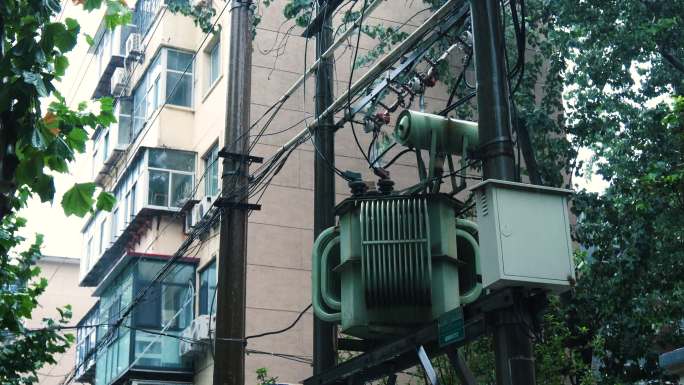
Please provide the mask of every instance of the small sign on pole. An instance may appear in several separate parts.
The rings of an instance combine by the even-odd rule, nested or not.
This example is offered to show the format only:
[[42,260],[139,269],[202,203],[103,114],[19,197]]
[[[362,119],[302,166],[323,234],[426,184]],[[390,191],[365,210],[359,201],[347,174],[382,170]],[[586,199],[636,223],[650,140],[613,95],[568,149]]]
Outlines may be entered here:
[[438,341],[440,348],[444,347],[455,342],[461,341],[465,338],[464,321],[462,308],[459,307],[443,314],[438,320]]

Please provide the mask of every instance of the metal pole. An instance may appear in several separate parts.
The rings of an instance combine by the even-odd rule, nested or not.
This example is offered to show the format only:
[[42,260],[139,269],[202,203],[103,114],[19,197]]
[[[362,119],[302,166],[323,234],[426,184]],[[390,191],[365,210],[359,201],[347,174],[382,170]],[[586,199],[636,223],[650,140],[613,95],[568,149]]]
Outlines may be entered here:
[[476,70],[477,84],[478,119],[480,147],[483,158],[483,176],[485,180],[491,178],[511,181],[515,180],[515,169],[513,148],[510,131],[511,123],[507,77],[504,59],[504,53],[503,33],[499,15],[500,9],[498,0],[471,0],[471,17],[474,35],[474,58]]
[[[512,141],[510,132],[511,122],[507,76],[504,58],[505,50],[500,14],[499,0],[471,0],[471,17],[473,29],[476,74],[477,78],[478,118],[480,149],[483,162],[483,177],[511,181],[515,181],[515,165]],[[529,313],[521,304],[524,300],[524,296],[516,296],[513,306],[495,311],[491,316],[494,326],[497,385],[535,385],[535,373],[532,342],[525,321],[529,321]]]
[[[334,163],[334,126],[333,115],[330,114],[322,118],[314,133],[314,140],[318,151],[315,152],[314,167],[314,237],[318,236],[323,230],[335,224],[334,208],[335,204],[335,186],[334,173],[330,165]],[[333,34],[331,18],[327,16],[323,21],[321,29],[316,38],[316,56],[321,61],[317,68],[316,80],[315,112],[317,117],[333,103],[333,64],[331,58],[323,56],[330,46],[333,39]],[[334,324],[323,321],[314,316],[313,354],[314,374],[319,374],[336,364],[336,328]],[[319,0],[319,11],[325,6],[326,0]]]
[[[222,209],[218,263],[217,305],[216,312],[216,330],[213,385],[245,385],[245,344],[239,341],[244,339],[245,333],[247,229],[248,219],[248,210],[238,205],[248,203],[245,191],[248,185],[248,164],[243,157],[223,157],[222,198],[233,205]],[[231,7],[229,53],[227,77],[226,123],[224,141],[227,151],[237,154],[247,155],[250,136],[245,134],[250,125],[251,77],[251,60],[252,52],[250,0],[233,1]]]

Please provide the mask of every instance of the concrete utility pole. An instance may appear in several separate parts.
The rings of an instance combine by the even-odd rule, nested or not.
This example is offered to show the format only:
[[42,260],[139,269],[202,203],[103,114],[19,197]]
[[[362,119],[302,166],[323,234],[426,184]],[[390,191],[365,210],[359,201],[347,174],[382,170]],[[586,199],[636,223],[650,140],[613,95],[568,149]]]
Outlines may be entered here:
[[[335,204],[335,176],[331,166],[334,162],[334,126],[333,115],[329,114],[319,124],[314,133],[314,140],[318,151],[315,152],[314,167],[314,237],[318,236],[322,231],[335,224],[334,208]],[[323,321],[314,316],[313,356],[314,374],[318,374],[335,365],[336,361],[336,328],[334,324]],[[333,61],[329,58],[323,60],[318,67],[316,74],[316,88],[315,111],[317,117],[333,103]],[[318,0],[319,10],[324,13],[322,24],[316,38],[316,57],[320,58],[333,41],[333,33],[330,12],[324,12],[326,4],[327,0]]]
[[245,385],[245,345],[241,341],[245,336],[246,280],[247,232],[248,228],[247,191],[249,184],[248,177],[249,171],[247,157],[249,138],[251,90],[251,65],[252,49],[250,0],[233,0],[231,6],[229,53],[227,72],[227,89],[225,141],[223,160],[222,185],[222,208],[218,262],[218,272],[215,351],[214,358],[214,385]]
[[[501,21],[499,0],[471,0],[471,14],[474,38],[475,63],[477,80],[477,89],[479,137],[483,161],[483,179],[496,179],[510,181],[515,181],[515,161],[510,131],[511,125],[507,72],[504,59],[505,51]],[[497,385],[531,385],[536,384],[532,343],[525,321],[529,324],[529,313],[522,307],[516,312],[517,303],[513,307],[498,310],[491,314],[495,327],[494,335],[496,362]]]

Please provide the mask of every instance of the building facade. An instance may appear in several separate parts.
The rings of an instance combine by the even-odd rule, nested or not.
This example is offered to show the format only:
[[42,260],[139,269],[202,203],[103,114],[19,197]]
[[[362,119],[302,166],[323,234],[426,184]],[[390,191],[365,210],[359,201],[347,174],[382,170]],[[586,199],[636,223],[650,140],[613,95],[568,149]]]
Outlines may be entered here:
[[[38,307],[33,311],[31,319],[27,320],[27,327],[38,328],[43,326],[41,322],[43,318],[59,319],[60,315],[57,309],[70,304],[72,311],[72,322],[76,322],[83,318],[96,301],[92,294],[92,287],[79,287],[79,259],[74,257],[44,256],[36,263],[41,270],[40,278],[45,278],[49,283],[46,290],[38,299]],[[61,383],[65,376],[74,366],[77,359],[77,348],[73,344],[70,349],[65,352],[54,357],[56,364],[45,366],[38,371],[39,385],[57,385]],[[69,330],[64,333],[76,334],[73,330]]]
[[[126,384],[212,384],[213,367],[211,340],[214,319],[218,242],[218,229],[211,219],[216,209],[211,205],[220,193],[221,161],[217,152],[224,147],[225,110],[230,7],[222,0],[196,3],[216,8],[220,32],[206,35],[189,18],[173,12],[163,0],[138,0],[133,6],[133,24],[109,30],[101,22],[92,29],[95,43],[82,57],[70,60],[86,64],[72,102],[105,96],[114,96],[117,124],[95,130],[90,155],[92,179],[118,199],[112,212],[96,212],[83,223],[83,252],[78,283],[93,291],[93,305],[79,323],[74,381],[99,385]],[[247,283],[247,335],[277,330],[289,325],[311,301],[310,253],[313,240],[313,174],[314,148],[309,142],[296,149],[260,199],[262,210],[252,212],[249,219]],[[315,42],[300,37],[302,30],[284,28],[283,1],[258,9],[262,22],[257,26],[252,57],[251,121],[256,122],[290,87],[315,58]],[[282,383],[297,383],[311,374],[312,316],[309,311],[290,331],[249,341],[246,368],[247,384],[256,384],[256,369],[265,368]],[[268,158],[301,129],[314,110],[314,83],[311,79],[284,104],[271,128],[254,145],[252,155]],[[385,1],[368,20],[410,30],[420,24],[421,17],[405,22],[424,6],[413,1]],[[337,136],[335,164],[339,169],[361,171],[366,179],[375,180],[349,129],[342,129]],[[353,49],[340,49],[336,57],[336,96],[346,91]],[[419,181],[413,162],[409,158],[394,165],[391,173],[399,188]],[[444,106],[449,93],[438,85],[424,98],[427,112]],[[348,196],[349,186],[338,178],[336,188],[338,202]],[[179,257],[177,251],[191,233],[198,237]],[[160,281],[158,275],[173,256],[180,258]],[[375,43],[363,37],[359,55],[366,53]],[[371,138],[362,134],[361,146],[366,149]],[[300,122],[293,130],[284,129]]]

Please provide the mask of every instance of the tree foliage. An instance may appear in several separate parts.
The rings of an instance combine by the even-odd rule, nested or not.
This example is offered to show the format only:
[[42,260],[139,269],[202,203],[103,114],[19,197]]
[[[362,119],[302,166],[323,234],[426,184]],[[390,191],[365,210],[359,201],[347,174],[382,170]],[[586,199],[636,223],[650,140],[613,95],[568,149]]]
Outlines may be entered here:
[[[21,251],[23,239],[17,233],[27,222],[17,214],[34,195],[44,202],[51,202],[55,195],[54,174],[67,173],[77,154],[84,152],[93,129],[114,123],[113,99],[104,98],[70,107],[55,85],[64,75],[69,63],[67,55],[75,46],[80,32],[79,22],[70,18],[61,19],[61,0],[15,0],[0,2],[0,345],[0,383],[28,385],[37,382],[37,371],[45,364],[54,363],[53,354],[65,352],[74,337],[59,330],[71,319],[71,312],[68,306],[59,309],[60,319],[42,319],[43,328],[28,330],[24,324],[38,304],[37,297],[45,291],[47,280],[39,278],[40,269],[35,265],[40,256],[41,236],[26,250]],[[110,210],[114,204],[114,197],[111,193],[97,190],[95,183],[74,183],[63,196],[61,203],[66,215],[83,216],[97,210]],[[111,28],[131,22],[133,15],[124,0],[71,0],[88,12],[104,8],[104,26]],[[212,30],[209,21],[214,15],[213,9],[203,6],[190,6],[172,6],[170,11],[190,16],[203,31]]]

